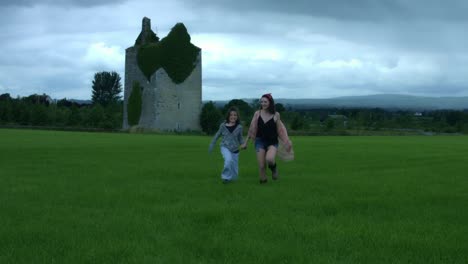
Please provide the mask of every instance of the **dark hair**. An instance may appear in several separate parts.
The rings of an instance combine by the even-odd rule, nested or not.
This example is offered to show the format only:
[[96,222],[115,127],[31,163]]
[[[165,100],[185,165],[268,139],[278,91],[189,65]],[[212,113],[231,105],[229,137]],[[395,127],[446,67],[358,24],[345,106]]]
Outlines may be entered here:
[[[263,94],[261,98],[266,98],[269,102],[270,103],[268,109],[267,109],[271,114],[275,114],[276,110],[275,109],[275,105],[274,100],[271,94],[269,93],[267,94]],[[260,108],[261,110],[261,105]]]
[[233,106],[232,108],[231,106],[227,112],[226,117],[226,123],[230,123],[229,122],[230,113],[233,111],[237,113],[237,119],[236,124],[239,124],[240,122],[240,116],[238,108]]

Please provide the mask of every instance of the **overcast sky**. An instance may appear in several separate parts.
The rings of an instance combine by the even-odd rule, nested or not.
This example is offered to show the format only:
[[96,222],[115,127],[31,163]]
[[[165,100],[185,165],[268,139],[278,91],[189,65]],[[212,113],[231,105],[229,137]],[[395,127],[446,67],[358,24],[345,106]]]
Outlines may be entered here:
[[329,0],[325,1],[303,0],[276,1],[258,0],[147,0],[137,1],[115,0],[1,0],[0,8],[0,94],[7,93],[14,97],[45,93],[54,98],[90,99],[93,74],[100,71],[117,71],[124,78],[125,49],[133,45],[140,31],[143,16],[150,18],[153,31],[162,39],[177,22],[184,23],[192,38],[192,43],[202,49],[203,73],[203,100],[227,100],[235,98],[256,98],[266,92],[271,92],[275,98],[322,98],[389,93],[430,96],[468,96],[468,15],[468,0]]

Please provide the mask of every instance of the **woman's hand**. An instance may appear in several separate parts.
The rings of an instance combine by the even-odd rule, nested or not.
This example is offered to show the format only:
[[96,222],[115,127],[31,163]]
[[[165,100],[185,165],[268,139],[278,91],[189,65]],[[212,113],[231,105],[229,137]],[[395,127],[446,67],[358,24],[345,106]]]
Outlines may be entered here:
[[285,143],[286,150],[287,152],[291,152],[292,146],[292,142],[290,141],[288,141],[286,145]]
[[246,149],[247,145],[248,144],[244,143],[240,145],[241,150],[242,149]]

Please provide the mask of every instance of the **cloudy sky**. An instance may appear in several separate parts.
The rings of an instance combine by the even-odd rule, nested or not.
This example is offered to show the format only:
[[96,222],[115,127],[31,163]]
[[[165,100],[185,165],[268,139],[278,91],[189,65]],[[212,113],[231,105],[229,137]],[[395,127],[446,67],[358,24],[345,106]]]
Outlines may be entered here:
[[144,16],[151,18],[152,29],[162,39],[177,22],[183,22],[191,35],[193,44],[201,48],[203,53],[203,100],[214,100],[240,98],[255,98],[266,92],[271,92],[275,98],[327,98],[341,96],[380,94],[402,94],[432,96],[468,96],[468,16],[468,0],[329,0],[325,1],[303,0],[276,1],[258,0],[134,0],[1,0],[0,5],[0,94],[7,93],[14,97],[45,93],[54,98],[90,99],[93,74],[100,71],[117,71],[124,78],[125,49],[133,44],[141,29],[141,21]]

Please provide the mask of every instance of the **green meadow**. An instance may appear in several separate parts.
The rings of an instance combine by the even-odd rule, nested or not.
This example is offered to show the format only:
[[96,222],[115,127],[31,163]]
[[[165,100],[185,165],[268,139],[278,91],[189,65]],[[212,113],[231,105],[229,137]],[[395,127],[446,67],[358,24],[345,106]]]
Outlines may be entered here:
[[223,185],[220,178],[223,161],[218,147],[211,155],[207,151],[211,137],[200,136],[44,131],[0,129],[0,263],[468,263],[468,136],[432,136],[292,137],[297,160],[286,163],[277,161],[281,180],[259,185],[253,144],[245,151],[241,152],[239,181]]

